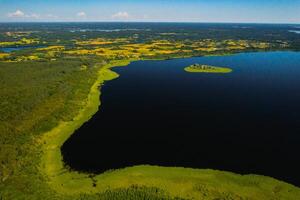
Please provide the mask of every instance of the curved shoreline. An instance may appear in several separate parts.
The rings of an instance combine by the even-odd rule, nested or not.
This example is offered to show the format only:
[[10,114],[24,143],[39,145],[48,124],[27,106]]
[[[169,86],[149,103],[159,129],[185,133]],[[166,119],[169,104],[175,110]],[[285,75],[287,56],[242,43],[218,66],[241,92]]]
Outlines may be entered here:
[[[92,86],[89,94],[87,98],[83,109],[79,111],[78,115],[70,122],[60,122],[59,125],[50,131],[42,135],[42,137],[38,139],[38,143],[41,145],[42,149],[41,164],[39,169],[41,173],[47,177],[48,183],[51,186],[56,190],[59,191],[61,187],[61,183],[65,183],[65,180],[69,177],[75,177],[81,179],[86,179],[86,175],[77,172],[61,173],[66,170],[63,161],[60,148],[63,144],[74,132],[77,129],[84,123],[87,121],[97,112],[100,105],[101,104],[100,99],[101,91],[97,88],[100,86],[106,81],[111,80],[118,77],[120,75],[108,69],[114,66],[125,66],[129,64],[129,61],[118,61],[116,62],[112,62],[102,67],[98,72],[98,78]],[[90,183],[92,179],[88,178],[85,182]]]
[[[267,177],[255,175],[240,175],[228,172],[224,172],[216,170],[191,169],[180,167],[165,167],[151,166],[147,165],[130,167],[116,170],[93,176],[87,174],[69,170],[64,165],[60,149],[63,144],[80,126],[91,118],[98,110],[101,103],[99,96],[102,94],[98,87],[107,81],[117,78],[118,74],[109,69],[117,66],[125,66],[135,60],[113,61],[100,69],[98,78],[92,86],[84,107],[72,121],[68,122],[62,122],[56,127],[50,131],[42,135],[38,140],[41,147],[41,164],[39,169],[41,174],[45,177],[49,186],[58,193],[65,195],[74,195],[86,193],[90,194],[103,192],[109,189],[115,189],[135,185],[139,185],[153,187],[158,187],[166,191],[173,196],[178,196],[187,198],[192,196],[199,197],[199,193],[195,192],[195,186],[201,183],[209,190],[216,190],[217,187],[223,188],[225,182],[227,185],[224,190],[233,193],[241,189],[241,183],[245,191],[244,192],[247,197],[251,197],[251,193],[255,188],[257,196],[262,199],[269,198],[268,193],[274,197],[273,191],[278,185],[282,188],[282,192],[288,195],[289,191],[293,190],[296,194],[300,195],[300,190],[292,185]],[[254,188],[250,187],[254,181],[260,187]]]

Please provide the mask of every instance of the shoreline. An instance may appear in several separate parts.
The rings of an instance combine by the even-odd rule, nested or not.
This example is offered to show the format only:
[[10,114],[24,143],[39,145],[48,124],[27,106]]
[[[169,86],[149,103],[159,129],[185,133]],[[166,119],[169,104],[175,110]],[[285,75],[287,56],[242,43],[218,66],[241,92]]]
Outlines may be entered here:
[[[194,191],[195,185],[200,181],[213,190],[216,186],[211,184],[213,182],[221,187],[224,182],[232,186],[225,189],[234,192],[239,186],[240,182],[246,185],[251,184],[251,182],[259,182],[260,186],[257,190],[261,197],[265,197],[266,192],[272,194],[272,188],[268,185],[280,185],[287,192],[291,190],[300,195],[300,190],[296,187],[290,184],[268,177],[257,175],[241,175],[217,170],[205,169],[195,169],[179,167],[164,167],[145,165],[136,166],[113,170],[96,175],[80,172],[70,170],[64,165],[60,148],[63,144],[74,132],[77,129],[90,119],[98,110],[101,103],[100,97],[101,95],[101,90],[100,86],[106,81],[112,80],[120,76],[109,69],[116,67],[127,66],[132,62],[140,60],[120,60],[113,61],[101,67],[98,72],[98,78],[92,86],[89,93],[84,106],[73,120],[68,122],[62,122],[57,126],[48,132],[41,135],[37,141],[41,148],[40,164],[39,171],[42,174],[50,188],[62,195],[94,194],[108,190],[137,185],[162,188],[172,196],[189,197],[190,195],[195,196],[200,195]],[[224,178],[224,181],[219,181],[219,177]],[[146,59],[149,60],[161,60],[159,59]],[[173,180],[181,180],[178,182]]]
[[[120,75],[110,70],[111,67],[120,66],[125,66],[129,64],[129,61],[118,61],[109,63],[100,68],[98,72],[98,78],[92,86],[88,96],[85,100],[85,105],[79,112],[77,116],[71,121],[67,122],[60,122],[59,125],[54,128],[48,132],[43,134],[38,140],[38,143],[41,145],[42,149],[41,163],[39,169],[42,175],[46,176],[48,180],[48,184],[52,186],[56,189],[60,184],[56,184],[57,180],[59,183],[61,178],[65,179],[67,177],[60,177],[60,173],[66,170],[62,157],[60,148],[63,144],[74,132],[77,129],[90,119],[98,110],[101,104],[100,97],[102,91],[98,88],[105,82],[116,78]],[[73,172],[69,172],[71,176],[76,176],[76,178],[85,178],[86,174],[83,177],[81,173]]]

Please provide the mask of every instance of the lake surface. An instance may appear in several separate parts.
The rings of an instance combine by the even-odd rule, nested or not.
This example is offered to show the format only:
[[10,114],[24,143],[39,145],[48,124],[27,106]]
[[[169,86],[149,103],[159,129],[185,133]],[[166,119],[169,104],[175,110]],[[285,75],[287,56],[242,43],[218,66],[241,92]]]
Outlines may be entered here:
[[[70,137],[62,147],[63,158],[67,165],[76,170],[100,173],[107,170],[142,164],[147,164],[165,166],[177,166],[197,168],[209,168],[229,171],[245,174],[251,173],[271,176],[300,186],[300,53],[290,52],[272,52],[268,53],[244,53],[231,56],[204,57],[158,61],[142,61],[134,62],[126,67],[112,68],[120,74],[119,78],[105,83],[102,88],[101,105],[100,109],[90,121],[86,123]],[[195,63],[213,65],[232,68],[233,72],[229,74],[214,74],[190,73],[183,71],[184,67]]]
[[288,32],[292,32],[295,33],[300,34],[300,30],[291,30]]
[[42,48],[46,46],[19,46],[17,47],[5,47],[1,48],[0,46],[0,51],[7,53],[9,53],[15,51],[26,49],[31,48]]

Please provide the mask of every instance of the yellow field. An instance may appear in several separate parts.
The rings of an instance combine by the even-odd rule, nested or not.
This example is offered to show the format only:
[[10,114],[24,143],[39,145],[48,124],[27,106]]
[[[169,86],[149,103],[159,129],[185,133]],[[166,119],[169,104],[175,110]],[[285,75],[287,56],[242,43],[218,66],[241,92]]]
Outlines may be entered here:
[[7,53],[1,53],[0,51],[0,59],[2,59],[8,57],[10,55]]
[[60,45],[56,46],[50,46],[42,48],[39,48],[36,50],[40,51],[44,51],[54,50],[58,51],[63,50],[66,48],[63,46],[58,46]]
[[38,44],[39,42],[39,40],[37,39],[31,39],[23,38],[17,41],[9,42],[0,42],[0,46],[12,46],[25,45],[34,44]]
[[[131,59],[148,58],[160,56],[170,56],[177,57],[181,55],[188,55],[194,52],[200,55],[204,53],[214,53],[220,51],[236,51],[250,49],[266,49],[271,47],[271,44],[263,42],[244,40],[218,40],[207,39],[191,41],[191,40],[178,41],[166,40],[154,40],[142,43],[138,43],[134,42],[133,38],[129,37],[130,38],[119,38],[115,39],[99,38],[92,39],[81,41],[73,40],[75,47],[70,48],[60,45],[55,45],[37,49],[31,54],[33,55],[20,56],[11,60],[5,60],[8,61],[18,61],[16,62],[31,60],[38,60],[40,57],[45,58],[50,60],[55,59],[62,54],[71,56],[90,55],[95,55],[105,59],[115,60],[126,59]],[[38,43],[39,40],[22,38],[22,39],[16,42],[0,42],[0,46],[5,46],[21,44],[27,44]],[[3,54],[0,57],[4,58],[7,56]]]

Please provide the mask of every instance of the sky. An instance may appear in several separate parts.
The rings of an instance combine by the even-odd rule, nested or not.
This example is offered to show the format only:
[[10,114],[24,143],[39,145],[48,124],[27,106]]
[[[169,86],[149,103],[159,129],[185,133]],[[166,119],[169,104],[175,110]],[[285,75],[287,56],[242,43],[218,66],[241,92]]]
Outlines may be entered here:
[[0,0],[0,22],[73,22],[90,21],[94,22],[99,21],[146,22],[206,22],[261,23],[291,23],[300,24],[300,0],[147,0],[55,0]]

